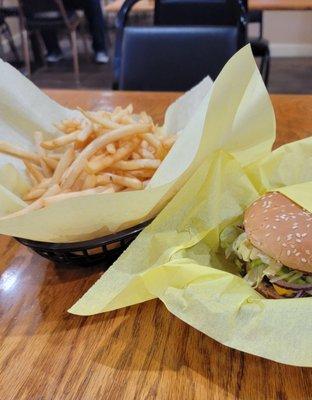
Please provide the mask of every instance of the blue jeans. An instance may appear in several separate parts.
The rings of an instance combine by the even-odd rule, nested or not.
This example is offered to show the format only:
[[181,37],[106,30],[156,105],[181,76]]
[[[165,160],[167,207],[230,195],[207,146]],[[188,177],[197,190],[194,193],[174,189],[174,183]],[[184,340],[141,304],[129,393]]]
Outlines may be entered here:
[[[75,10],[83,10],[83,11],[88,22],[90,33],[92,37],[93,50],[96,52],[101,51],[106,51],[105,36],[106,33],[105,28],[105,23],[103,14],[101,6],[101,0],[64,0],[64,5],[68,11]],[[50,28],[41,31],[42,36],[46,47],[48,52],[49,53],[53,52],[57,53],[61,52],[58,41],[56,29]]]

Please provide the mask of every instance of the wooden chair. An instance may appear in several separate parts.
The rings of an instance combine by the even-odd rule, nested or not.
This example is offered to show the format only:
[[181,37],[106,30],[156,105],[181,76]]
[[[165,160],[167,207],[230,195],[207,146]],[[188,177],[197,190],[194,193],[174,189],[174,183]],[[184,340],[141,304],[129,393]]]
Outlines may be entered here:
[[63,0],[19,0],[19,4],[22,17],[22,30],[23,48],[26,67],[26,70],[29,75],[31,74],[31,64],[28,35],[32,32],[39,33],[41,29],[48,27],[67,30],[70,36],[71,45],[73,60],[74,75],[77,83],[79,80],[79,64],[77,38],[77,30],[82,21],[79,15],[74,11],[68,12],[65,8]]

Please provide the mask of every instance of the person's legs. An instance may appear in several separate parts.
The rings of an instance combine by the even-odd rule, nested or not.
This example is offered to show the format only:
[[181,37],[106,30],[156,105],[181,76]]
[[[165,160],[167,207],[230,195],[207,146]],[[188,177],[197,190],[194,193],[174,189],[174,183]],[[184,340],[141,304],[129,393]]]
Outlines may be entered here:
[[47,50],[47,57],[46,57],[48,62],[55,62],[59,61],[62,57],[62,52],[58,42],[57,32],[58,31],[52,28],[41,29],[41,34]]
[[93,42],[93,49],[95,53],[100,52],[106,52],[105,35],[105,23],[103,13],[101,6],[101,0],[65,0],[64,3],[67,8],[72,7],[83,10],[89,25],[90,32],[92,36]]

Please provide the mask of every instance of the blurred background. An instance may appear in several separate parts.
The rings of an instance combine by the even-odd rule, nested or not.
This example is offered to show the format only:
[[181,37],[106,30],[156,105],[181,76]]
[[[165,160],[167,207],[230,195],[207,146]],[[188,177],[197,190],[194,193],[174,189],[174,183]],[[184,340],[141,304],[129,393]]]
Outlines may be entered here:
[[42,0],[0,0],[0,57],[14,65],[41,88],[88,88],[93,89],[179,91],[187,90],[207,75],[215,79],[227,60],[246,43],[250,43],[266,85],[271,93],[312,93],[312,0],[139,0]]

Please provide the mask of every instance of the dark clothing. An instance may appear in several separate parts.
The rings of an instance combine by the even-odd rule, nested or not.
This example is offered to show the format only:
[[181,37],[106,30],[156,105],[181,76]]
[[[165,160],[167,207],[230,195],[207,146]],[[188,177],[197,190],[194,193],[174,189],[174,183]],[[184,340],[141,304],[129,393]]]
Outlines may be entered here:
[[[101,0],[64,0],[64,5],[68,11],[73,10],[83,10],[89,25],[89,29],[92,37],[93,45],[93,50],[96,52],[102,51],[106,51],[105,38],[105,23],[103,14],[101,6]],[[57,32],[53,29],[49,28],[41,31],[42,36],[46,46],[48,53],[60,53],[61,51],[59,45],[57,36]]]

